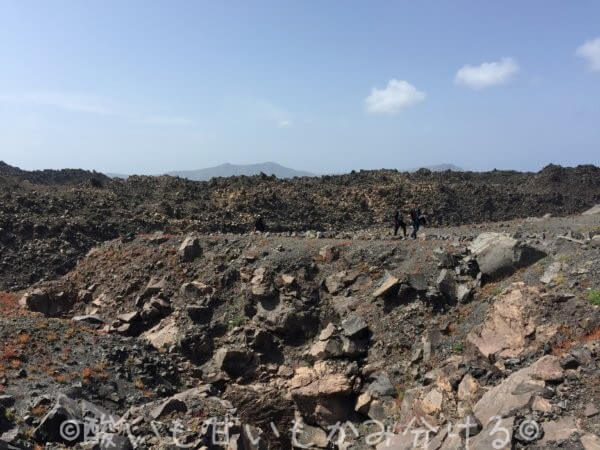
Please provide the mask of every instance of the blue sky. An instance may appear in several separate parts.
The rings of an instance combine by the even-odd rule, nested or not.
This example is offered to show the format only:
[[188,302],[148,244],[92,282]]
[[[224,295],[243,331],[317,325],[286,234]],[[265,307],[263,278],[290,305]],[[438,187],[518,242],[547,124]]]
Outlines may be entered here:
[[451,162],[467,169],[510,168],[535,171],[551,162],[566,165],[600,162],[600,1],[420,1],[220,1],[4,1],[0,2],[0,159],[27,169],[77,167],[124,173],[159,173],[177,169],[195,169],[227,162],[242,164],[269,161],[319,173],[375,168],[408,168]]

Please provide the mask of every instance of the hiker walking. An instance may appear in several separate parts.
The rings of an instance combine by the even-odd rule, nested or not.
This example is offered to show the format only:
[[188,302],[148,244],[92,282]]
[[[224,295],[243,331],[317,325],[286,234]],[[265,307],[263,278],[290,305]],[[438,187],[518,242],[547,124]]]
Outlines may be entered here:
[[420,227],[421,223],[421,219],[423,216],[421,212],[420,208],[414,208],[410,210],[410,214],[412,225],[412,229],[411,238],[416,239],[418,231]]
[[266,225],[261,215],[258,215],[255,222],[255,231],[261,232],[265,232],[266,230]]
[[405,222],[404,221],[402,212],[398,210],[398,211],[395,212],[394,219],[394,236],[396,236],[399,228],[402,228],[403,234],[403,235],[406,239],[407,233],[407,227]]

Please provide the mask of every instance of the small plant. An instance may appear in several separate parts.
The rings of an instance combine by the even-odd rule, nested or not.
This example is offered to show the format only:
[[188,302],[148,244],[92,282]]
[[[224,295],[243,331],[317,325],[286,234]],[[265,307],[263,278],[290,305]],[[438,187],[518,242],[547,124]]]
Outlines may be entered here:
[[76,329],[71,327],[67,329],[64,334],[67,339],[68,339],[74,336],[76,332]]
[[453,345],[452,350],[455,353],[462,353],[464,350],[464,344],[460,342],[458,342]]
[[5,409],[4,414],[5,419],[9,422],[14,422],[16,418],[16,417],[15,413],[13,409]]
[[46,336],[46,340],[49,342],[54,342],[58,340],[58,336],[55,332],[51,331],[49,332],[48,332]]
[[497,297],[502,292],[502,288],[498,286],[495,286],[491,292],[491,294],[493,297]]
[[[24,432],[24,436],[29,440],[33,440],[35,428],[31,427],[27,427]],[[34,448],[34,449],[41,448],[43,448],[37,444],[36,445]]]
[[244,316],[240,315],[237,315],[228,321],[230,328],[235,328],[241,326],[245,323],[246,320]]
[[560,274],[555,275],[554,280],[557,284],[563,284],[566,280],[566,278],[564,274],[562,273],[558,273]]
[[396,385],[396,401],[398,405],[401,405],[403,401],[405,393],[405,391],[403,385],[399,385]]
[[591,289],[588,293],[588,299],[591,304],[598,306],[600,306],[600,289]]

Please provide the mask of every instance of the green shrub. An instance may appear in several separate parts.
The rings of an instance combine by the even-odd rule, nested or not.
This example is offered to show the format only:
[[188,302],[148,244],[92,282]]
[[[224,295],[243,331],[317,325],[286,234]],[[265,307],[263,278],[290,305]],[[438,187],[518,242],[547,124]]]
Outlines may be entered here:
[[497,287],[493,287],[495,288],[491,291],[491,295],[494,297],[498,296],[502,292],[502,288],[498,286]]
[[16,417],[15,413],[13,409],[5,409],[4,414],[5,419],[9,422],[14,422],[16,418]]
[[242,315],[236,315],[229,320],[229,327],[231,328],[235,328],[244,325],[246,318]]
[[464,344],[460,342],[458,342],[454,344],[452,349],[454,353],[462,353],[464,350]]
[[591,304],[598,306],[600,306],[600,289],[593,289],[588,292],[588,299]]

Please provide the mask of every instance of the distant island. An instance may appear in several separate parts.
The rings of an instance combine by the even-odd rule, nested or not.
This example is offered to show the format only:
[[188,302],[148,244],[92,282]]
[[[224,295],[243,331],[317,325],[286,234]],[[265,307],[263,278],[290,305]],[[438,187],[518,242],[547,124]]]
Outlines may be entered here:
[[[434,172],[442,172],[448,170],[458,172],[462,172],[465,170],[453,164],[437,164],[439,165],[434,165],[423,167],[430,170]],[[420,169],[411,169],[410,172],[414,172]]]
[[218,166],[194,170],[190,170],[174,171],[166,173],[166,175],[177,176],[196,181],[205,181],[215,177],[227,177],[244,175],[249,176],[257,175],[261,173],[268,175],[274,175],[278,178],[286,178],[303,177],[307,176],[311,177],[316,175],[312,173],[288,168],[273,162],[265,162],[265,163],[242,165],[238,165],[227,163],[222,164]]
[[[167,172],[163,175],[176,176],[195,181],[206,181],[216,177],[247,176],[253,176],[263,173],[267,175],[274,175],[278,178],[282,179],[298,177],[312,177],[329,174],[325,173],[318,174],[289,168],[273,162],[243,165],[226,163],[214,167],[192,170],[180,170]],[[436,172],[440,172],[448,170],[453,171],[464,171],[463,169],[453,164],[439,164],[429,166],[421,167]],[[112,173],[107,173],[106,175],[112,178],[126,178],[130,175]],[[415,172],[421,168],[413,168],[411,169],[398,169],[402,171]]]

